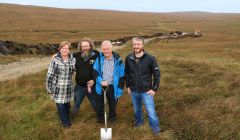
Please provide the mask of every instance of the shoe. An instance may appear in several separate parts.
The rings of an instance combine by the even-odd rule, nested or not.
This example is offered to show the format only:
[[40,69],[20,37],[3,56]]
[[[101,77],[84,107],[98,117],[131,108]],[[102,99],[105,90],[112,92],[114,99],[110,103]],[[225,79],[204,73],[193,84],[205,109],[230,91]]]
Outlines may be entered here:
[[112,117],[114,118],[109,118],[108,121],[109,123],[113,123],[116,122],[117,118],[116,120],[116,117]]
[[104,123],[104,120],[102,119],[97,119],[97,123],[102,124]]
[[73,115],[77,115],[78,111],[78,109],[73,109],[72,114]]
[[155,131],[154,130],[153,135],[156,136],[160,135],[160,131]]
[[70,128],[72,125],[71,121],[70,123],[66,124],[62,123],[64,129],[65,128]]
[[78,111],[74,111],[70,114],[72,115],[72,119],[75,119],[77,117]]
[[137,128],[143,125],[144,123],[139,124],[139,123],[134,122],[132,126],[133,128]]

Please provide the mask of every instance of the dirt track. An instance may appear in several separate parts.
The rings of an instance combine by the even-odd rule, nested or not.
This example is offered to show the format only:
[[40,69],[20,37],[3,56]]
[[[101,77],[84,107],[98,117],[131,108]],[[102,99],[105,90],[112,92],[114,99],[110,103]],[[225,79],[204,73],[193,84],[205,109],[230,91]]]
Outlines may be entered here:
[[17,78],[18,77],[24,75],[32,74],[46,69],[50,63],[51,57],[46,57],[42,58],[32,58],[24,59],[19,62],[16,62],[5,65],[0,65],[0,81],[3,81]]

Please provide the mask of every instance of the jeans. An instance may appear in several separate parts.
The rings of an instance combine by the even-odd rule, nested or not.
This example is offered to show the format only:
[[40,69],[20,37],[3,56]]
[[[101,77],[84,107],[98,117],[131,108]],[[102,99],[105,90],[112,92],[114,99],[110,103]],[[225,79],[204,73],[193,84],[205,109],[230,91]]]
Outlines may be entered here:
[[74,97],[74,104],[73,111],[74,113],[78,112],[79,109],[85,96],[87,96],[87,97],[95,111],[97,110],[95,98],[95,94],[97,94],[93,91],[95,91],[94,89],[96,88],[92,88],[92,92],[91,93],[87,93],[87,89],[86,87],[82,87],[82,86],[77,85],[75,86]]
[[[116,119],[116,109],[117,101],[119,100],[115,100],[114,91],[114,89],[112,85],[111,84],[108,88],[107,92],[106,93],[107,100],[109,109],[109,114],[108,118],[109,120],[113,120]],[[97,108],[97,116],[98,120],[104,120],[104,94],[103,91],[101,95],[99,94],[96,95]]]
[[69,114],[70,114],[70,102],[62,104],[60,103],[56,103],[57,109],[63,125],[65,126],[70,125],[71,125]]
[[155,111],[154,98],[146,93],[146,92],[141,93],[133,92],[131,93],[134,110],[135,118],[135,126],[139,126],[143,124],[144,123],[144,119],[142,109],[142,101],[145,105],[145,107],[148,114],[148,117],[151,129],[152,129],[153,133],[160,133],[160,130],[159,121]]

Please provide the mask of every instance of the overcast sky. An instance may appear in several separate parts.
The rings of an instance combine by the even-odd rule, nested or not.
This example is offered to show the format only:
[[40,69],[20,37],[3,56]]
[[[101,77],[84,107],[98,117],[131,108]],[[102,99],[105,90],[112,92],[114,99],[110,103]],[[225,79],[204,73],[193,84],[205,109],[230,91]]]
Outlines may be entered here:
[[83,0],[0,0],[0,3],[10,3],[28,5],[32,5],[63,8],[86,9],[102,9],[113,10],[128,11],[151,12],[169,12],[192,11],[203,11],[207,12],[226,13],[240,13],[240,0],[137,0]]

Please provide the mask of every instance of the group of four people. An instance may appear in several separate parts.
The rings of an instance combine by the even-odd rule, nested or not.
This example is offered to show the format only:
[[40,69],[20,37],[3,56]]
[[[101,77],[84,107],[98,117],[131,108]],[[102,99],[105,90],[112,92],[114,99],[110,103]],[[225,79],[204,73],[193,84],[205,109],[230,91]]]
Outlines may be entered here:
[[[131,94],[134,110],[135,119],[134,123],[134,127],[138,127],[144,124],[144,119],[142,109],[142,102],[145,105],[149,120],[150,125],[154,134],[160,133],[159,121],[155,110],[154,99],[153,97],[158,89],[160,81],[160,72],[158,64],[155,57],[145,52],[143,48],[144,44],[144,39],[141,37],[134,37],[132,40],[134,52],[128,55],[125,60],[125,65],[124,63],[116,52],[112,51],[112,45],[110,41],[106,40],[101,43],[101,52],[94,50],[94,44],[92,40],[88,38],[83,38],[78,45],[79,52],[70,55],[70,43],[65,41],[61,42],[59,46],[59,53],[54,56],[49,66],[46,81],[46,85],[48,93],[53,100],[54,98],[63,126],[66,127],[71,127],[70,114],[70,102],[74,93],[74,100],[73,115],[76,115],[85,96],[87,96],[92,106],[95,110],[97,114],[97,118],[98,122],[103,122],[104,118],[104,100],[102,87],[108,86],[107,93],[107,98],[109,109],[108,121],[112,122],[116,121],[116,107],[119,97],[123,94],[124,84],[126,82],[127,91],[130,96]],[[76,84],[75,88],[73,87],[72,76],[75,70],[76,72]]]

